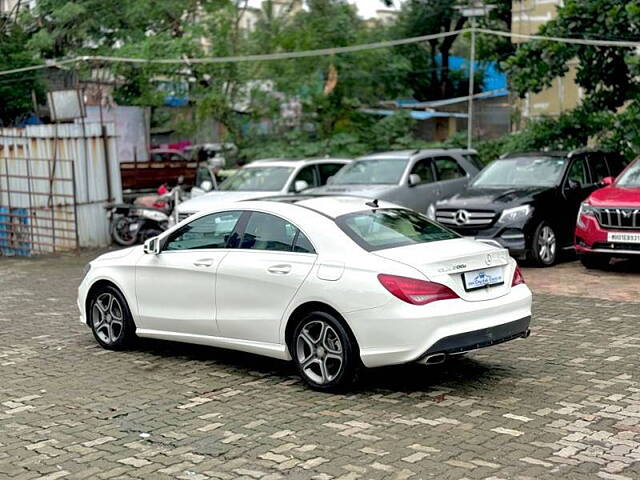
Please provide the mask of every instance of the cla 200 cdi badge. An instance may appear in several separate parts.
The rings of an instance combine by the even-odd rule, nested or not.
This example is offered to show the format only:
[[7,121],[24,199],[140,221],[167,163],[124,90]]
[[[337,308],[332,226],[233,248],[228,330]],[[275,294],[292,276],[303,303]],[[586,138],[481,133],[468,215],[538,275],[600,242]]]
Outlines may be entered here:
[[392,204],[351,197],[301,197],[284,201],[256,201],[237,203],[198,213],[141,246],[105,254],[90,263],[79,288],[78,302],[82,321],[90,327],[98,343],[106,349],[120,349],[136,336],[224,347],[294,361],[303,379],[315,389],[330,390],[353,381],[359,368],[416,362],[427,364],[440,363],[447,357],[529,335],[531,295],[516,264],[505,249],[463,238],[415,212]]

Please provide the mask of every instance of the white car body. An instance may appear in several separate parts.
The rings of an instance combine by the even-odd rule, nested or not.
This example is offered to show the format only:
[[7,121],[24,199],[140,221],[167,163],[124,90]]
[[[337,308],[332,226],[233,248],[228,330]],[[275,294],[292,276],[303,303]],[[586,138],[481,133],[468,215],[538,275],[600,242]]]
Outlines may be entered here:
[[[88,324],[89,293],[100,282],[110,282],[122,292],[132,315],[138,336],[222,347],[288,360],[293,357],[287,342],[290,324],[298,311],[311,304],[322,305],[339,314],[355,337],[361,361],[368,368],[425,360],[427,354],[440,343],[466,335],[517,324],[518,331],[509,333],[510,338],[493,338],[495,331],[487,334],[491,341],[487,344],[469,337],[472,344],[460,344],[457,353],[528,335],[532,296],[526,284],[511,285],[517,265],[504,249],[464,238],[432,242],[368,252],[354,241],[333,221],[338,216],[370,209],[360,197],[314,197],[291,203],[268,201],[251,201],[223,205],[199,213],[163,233],[160,239],[203,216],[223,211],[248,211],[269,213],[291,222],[311,241],[316,253],[304,253],[232,248],[163,251],[158,254],[148,253],[140,246],[105,254],[93,261],[79,288],[78,301],[82,322]],[[439,283],[450,288],[459,297],[421,305],[409,304],[392,295],[377,278],[380,273]],[[465,291],[461,273],[489,267],[500,268],[504,276],[505,284],[472,291]],[[379,208],[403,208],[381,201]]]
[[[224,202],[230,202],[287,195],[297,193],[294,188],[296,182],[303,173],[304,169],[322,165],[333,164],[346,165],[352,161],[349,159],[340,159],[325,158],[321,159],[279,160],[278,159],[266,160],[258,160],[244,166],[241,170],[246,169],[277,167],[291,168],[291,173],[283,184],[276,190],[246,191],[220,190],[212,191],[183,202],[176,207],[178,219],[182,220],[195,213],[215,207]],[[308,189],[324,185],[322,176],[317,170],[314,176],[315,181],[308,185]]]

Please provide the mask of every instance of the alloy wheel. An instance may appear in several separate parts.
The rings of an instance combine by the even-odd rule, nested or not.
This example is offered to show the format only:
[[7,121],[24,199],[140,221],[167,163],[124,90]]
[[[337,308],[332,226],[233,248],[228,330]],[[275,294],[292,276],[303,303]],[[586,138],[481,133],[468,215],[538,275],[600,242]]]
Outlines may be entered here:
[[545,225],[540,231],[538,237],[538,254],[543,263],[549,264],[554,262],[556,254],[556,237],[552,228]]
[[124,333],[124,318],[123,307],[115,296],[111,293],[103,293],[95,300],[92,310],[92,317],[93,327],[96,334],[103,343],[107,345],[112,345],[120,339]]
[[305,325],[300,331],[296,340],[296,355],[302,371],[310,380],[319,385],[325,385],[336,379],[343,369],[344,361],[344,350],[338,334],[331,325],[322,320],[313,320]]

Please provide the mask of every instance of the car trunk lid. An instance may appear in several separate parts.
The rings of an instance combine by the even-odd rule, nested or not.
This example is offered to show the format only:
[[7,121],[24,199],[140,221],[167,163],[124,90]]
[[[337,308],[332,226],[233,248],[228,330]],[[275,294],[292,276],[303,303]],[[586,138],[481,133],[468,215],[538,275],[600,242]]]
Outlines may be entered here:
[[[428,280],[445,285],[450,288],[461,298],[468,301],[479,301],[497,298],[508,293],[511,287],[511,278],[513,274],[513,268],[509,263],[508,251],[488,244],[472,240],[462,238],[458,239],[425,243],[382,250],[373,253],[381,257],[399,262],[413,267],[426,276]],[[481,274],[489,275],[495,281],[501,277],[503,283],[479,288],[473,288],[484,281],[485,277],[477,278]],[[465,285],[465,275],[467,280],[471,282]],[[473,287],[469,290],[466,286]]]

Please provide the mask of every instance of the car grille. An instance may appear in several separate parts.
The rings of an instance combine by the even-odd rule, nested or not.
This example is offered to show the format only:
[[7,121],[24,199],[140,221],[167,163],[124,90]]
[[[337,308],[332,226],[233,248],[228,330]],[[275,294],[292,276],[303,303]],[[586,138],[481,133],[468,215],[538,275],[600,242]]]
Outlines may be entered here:
[[595,243],[591,248],[601,250],[622,251],[636,251],[640,252],[640,244],[626,243]]
[[494,222],[496,215],[494,211],[456,209],[439,209],[436,213],[436,220],[440,223],[451,226],[464,228],[465,227],[480,228],[489,226]]
[[597,208],[596,213],[599,224],[604,228],[627,229],[640,229],[640,209],[624,208]]

